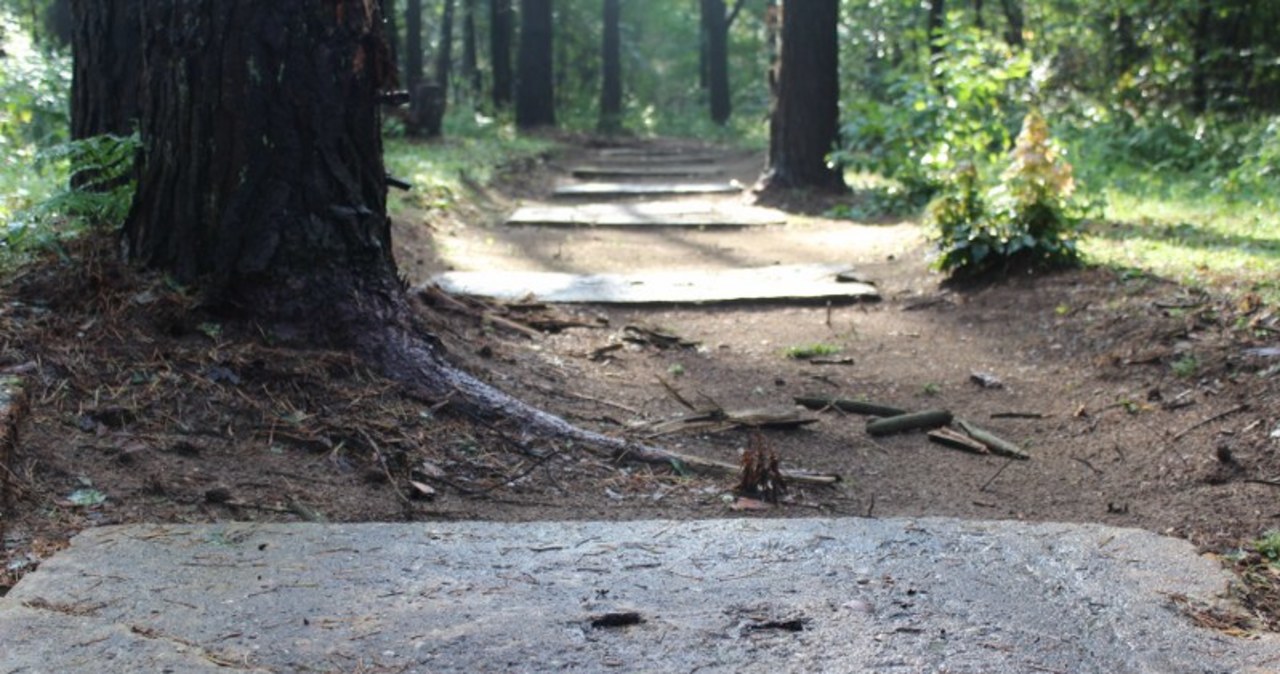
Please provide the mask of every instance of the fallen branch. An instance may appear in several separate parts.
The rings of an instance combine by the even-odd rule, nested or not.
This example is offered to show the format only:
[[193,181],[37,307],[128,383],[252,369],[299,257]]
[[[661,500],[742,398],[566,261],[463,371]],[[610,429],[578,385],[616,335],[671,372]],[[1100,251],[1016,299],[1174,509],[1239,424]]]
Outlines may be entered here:
[[739,427],[789,429],[817,422],[817,418],[803,414],[798,410],[791,408],[784,409],[758,409],[730,410],[714,409],[654,422],[642,422],[634,426],[645,430],[652,437],[678,432],[709,429],[722,430]]
[[1019,460],[1027,460],[1031,457],[1017,445],[976,426],[962,419],[957,419],[956,422],[970,437],[986,446],[992,453]]
[[868,422],[866,426],[866,432],[873,436],[881,436],[911,430],[944,426],[952,421],[953,417],[952,412],[945,410],[929,410],[884,418]]
[[794,402],[807,408],[817,410],[835,409],[850,413],[883,417],[894,417],[903,415],[908,412],[902,409],[868,402],[846,399],[823,397],[802,397],[794,397]]
[[1231,415],[1249,409],[1249,404],[1241,404],[1234,407],[1204,419],[1173,435],[1172,440],[1178,440],[1193,431],[1203,426]]

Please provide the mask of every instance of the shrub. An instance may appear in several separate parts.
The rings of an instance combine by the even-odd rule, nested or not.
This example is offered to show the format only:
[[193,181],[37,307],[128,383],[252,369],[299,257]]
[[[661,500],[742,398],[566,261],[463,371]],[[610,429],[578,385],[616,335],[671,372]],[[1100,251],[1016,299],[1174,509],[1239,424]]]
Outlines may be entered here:
[[1062,159],[1060,150],[1049,134],[1047,123],[1039,112],[1033,109],[1027,115],[1007,167],[994,187],[984,190],[978,169],[972,164],[965,164],[953,171],[941,194],[930,206],[930,217],[939,229],[938,243],[941,253],[937,266],[946,271],[963,275],[981,275],[1018,268],[1050,268],[1074,265],[1079,262],[1077,240],[1085,211],[1071,200],[1075,186],[1070,164]]

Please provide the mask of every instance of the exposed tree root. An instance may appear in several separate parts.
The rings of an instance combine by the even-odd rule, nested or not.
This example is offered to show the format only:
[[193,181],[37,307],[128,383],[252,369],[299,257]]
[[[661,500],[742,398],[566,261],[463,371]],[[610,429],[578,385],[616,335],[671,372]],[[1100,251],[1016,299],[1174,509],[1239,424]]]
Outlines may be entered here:
[[[518,425],[525,441],[535,439],[565,443],[607,455],[614,461],[634,461],[719,474],[736,474],[740,469],[739,465],[690,455],[620,437],[611,436],[579,427],[503,392],[452,365],[443,357],[442,348],[423,334],[411,329],[393,328],[372,339],[367,335],[362,341],[362,355],[390,378],[406,386],[412,396],[432,404],[446,402],[449,408],[459,413],[488,421],[505,421]],[[784,469],[783,476],[791,482],[829,485],[841,481],[838,475]]]

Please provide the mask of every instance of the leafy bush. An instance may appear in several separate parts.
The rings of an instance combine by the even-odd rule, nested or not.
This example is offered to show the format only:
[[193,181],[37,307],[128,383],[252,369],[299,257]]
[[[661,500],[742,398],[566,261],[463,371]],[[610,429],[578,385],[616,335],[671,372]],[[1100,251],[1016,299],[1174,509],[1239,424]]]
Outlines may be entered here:
[[1084,213],[1072,200],[1075,185],[1070,164],[1061,158],[1061,152],[1049,134],[1047,123],[1038,111],[1032,110],[1026,117],[1008,166],[995,186],[984,190],[978,169],[970,163],[955,170],[941,195],[930,205],[930,216],[939,229],[938,243],[941,253],[937,264],[943,270],[964,275],[981,275],[1017,267],[1048,268],[1074,265],[1079,262],[1077,240]]

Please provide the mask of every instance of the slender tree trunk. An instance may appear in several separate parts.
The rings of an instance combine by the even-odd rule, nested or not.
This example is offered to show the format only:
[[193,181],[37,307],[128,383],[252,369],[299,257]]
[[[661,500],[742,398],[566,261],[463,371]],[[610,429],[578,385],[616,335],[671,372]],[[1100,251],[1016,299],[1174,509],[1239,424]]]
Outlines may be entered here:
[[927,33],[931,63],[935,63],[942,58],[943,47],[942,43],[943,33],[945,26],[945,0],[929,0],[929,7],[927,17]]
[[422,0],[406,0],[405,11],[405,27],[406,33],[404,47],[405,55],[404,84],[411,92],[416,90],[417,86],[421,83],[424,70],[423,26],[422,21],[423,15]]
[[143,0],[75,0],[72,7],[74,20],[72,44],[74,59],[71,99],[71,131],[73,139],[81,139],[103,134],[128,135],[132,133],[138,116],[139,85],[142,72],[141,11]]
[[1192,92],[1192,110],[1197,113],[1203,113],[1208,110],[1209,94],[1208,72],[1209,64],[1209,51],[1211,46],[1212,14],[1212,4],[1207,0],[1199,0],[1196,15],[1192,39],[1193,45],[1193,58],[1191,66]]
[[519,50],[517,62],[516,124],[519,129],[529,129],[555,126],[552,0],[521,0],[521,26]]
[[707,42],[707,67],[710,110],[711,120],[717,124],[725,124],[731,116],[731,105],[729,79],[726,8],[723,0],[701,0],[701,12],[706,26]]
[[511,0],[490,0],[490,52],[493,72],[492,85],[492,98],[495,109],[500,110],[507,108],[512,103],[513,83],[511,64],[512,10]]
[[474,101],[481,91],[481,76],[478,66],[477,41],[475,11],[475,0],[464,0],[463,43],[463,52],[461,64],[462,75],[468,84],[470,98]]
[[621,52],[620,43],[620,0],[603,0],[602,61],[602,79],[599,130],[605,133],[615,133],[621,130],[622,104]]
[[400,57],[403,52],[400,42],[397,20],[396,4],[394,0],[382,0],[382,14],[384,18],[388,45],[392,62],[396,67],[397,73],[404,71],[400,61]]
[[444,0],[442,8],[440,40],[437,50],[434,71],[436,84],[440,87],[442,99],[447,102],[450,86],[452,68],[454,20],[455,14],[455,0]]
[[826,158],[836,143],[838,131],[838,42],[837,38],[838,0],[787,0],[782,25],[779,94],[771,119],[769,162],[763,181],[764,189],[804,187],[838,190],[846,189],[841,172],[828,166]]
[[985,30],[984,9],[984,4],[983,0],[973,0],[974,22],[975,27],[980,31]]

